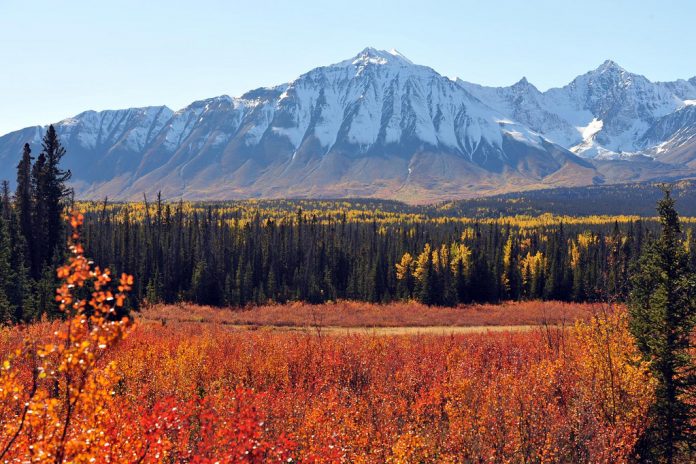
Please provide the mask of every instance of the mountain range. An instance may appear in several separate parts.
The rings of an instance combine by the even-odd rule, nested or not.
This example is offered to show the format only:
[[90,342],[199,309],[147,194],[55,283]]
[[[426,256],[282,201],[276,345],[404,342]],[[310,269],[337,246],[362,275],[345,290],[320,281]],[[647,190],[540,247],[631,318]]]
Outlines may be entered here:
[[[175,112],[165,106],[85,112],[53,124],[67,149],[64,166],[73,172],[73,186],[79,198],[137,199],[161,191],[166,199],[219,199],[299,197],[375,197],[421,202],[563,186],[576,186],[696,177],[696,79],[655,83],[609,60],[563,87],[540,91],[524,78],[510,87],[488,87],[446,77],[428,67],[415,64],[399,53],[366,48],[355,56],[335,64],[314,69],[283,85],[252,90],[239,97],[221,96],[199,101]],[[0,179],[13,179],[24,142],[30,143],[36,154],[46,126],[33,126],[0,137]]]

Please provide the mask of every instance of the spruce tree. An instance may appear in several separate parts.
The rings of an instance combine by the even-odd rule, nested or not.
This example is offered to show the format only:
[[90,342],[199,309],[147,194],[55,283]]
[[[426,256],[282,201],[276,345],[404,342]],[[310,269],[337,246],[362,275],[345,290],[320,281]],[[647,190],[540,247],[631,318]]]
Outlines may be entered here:
[[5,292],[13,310],[10,318],[12,322],[19,322],[31,315],[32,296],[26,256],[26,240],[21,232],[18,218],[9,198],[9,182],[3,181],[2,200],[0,204],[2,211],[1,216],[7,227],[7,235],[9,242],[9,259],[10,269],[3,278],[10,283]]
[[10,193],[9,182],[6,180],[2,180],[2,191],[0,201],[0,206],[1,216],[7,221],[9,221],[12,215],[13,211],[10,198]]
[[31,171],[31,188],[33,196],[31,203],[32,205],[30,235],[27,239],[28,248],[31,254],[31,274],[35,281],[40,278],[43,271],[43,266],[48,256],[48,234],[46,180],[47,173],[46,168],[46,156],[42,151],[39,155]]
[[8,231],[7,222],[4,217],[4,206],[0,215],[0,323],[9,323],[13,322],[14,316],[14,309],[8,293],[12,291],[14,280],[14,273],[10,265],[11,249],[10,237]]
[[65,202],[72,192],[66,184],[71,177],[70,171],[65,171],[60,168],[60,163],[66,152],[65,148],[61,145],[53,125],[50,125],[45,135],[42,144],[42,153],[46,156],[45,176],[44,181],[47,221],[47,247],[51,257],[57,249],[62,248],[64,240],[63,230],[64,226],[64,211]]
[[32,200],[33,196],[32,181],[32,162],[31,149],[29,145],[25,143],[22,158],[17,167],[17,187],[15,193],[14,203],[15,209],[19,218],[20,231],[29,245],[32,237]]
[[696,371],[690,351],[693,347],[690,339],[696,320],[696,279],[688,264],[688,255],[682,242],[682,231],[675,205],[669,190],[665,189],[663,199],[659,201],[658,208],[662,229],[660,237],[648,246],[638,263],[638,268],[632,279],[632,290],[629,297],[630,328],[645,359],[650,362],[651,369],[657,382],[656,399],[651,412],[651,422],[641,447],[642,456],[654,462],[688,462],[688,449],[696,443],[692,421],[696,419],[693,400],[696,384]]
[[418,300],[427,305],[432,305],[436,304],[434,267],[433,267],[432,256],[428,247],[427,258],[421,270],[421,274],[419,279]]

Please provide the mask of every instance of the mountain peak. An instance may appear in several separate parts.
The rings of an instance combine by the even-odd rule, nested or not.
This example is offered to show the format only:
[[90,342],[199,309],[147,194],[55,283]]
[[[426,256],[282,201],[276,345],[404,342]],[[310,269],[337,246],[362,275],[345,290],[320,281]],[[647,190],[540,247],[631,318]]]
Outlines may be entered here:
[[339,63],[339,65],[352,65],[356,66],[372,64],[383,65],[409,66],[414,64],[409,59],[395,49],[388,50],[381,50],[371,47],[366,47],[354,57]]
[[513,88],[523,88],[534,87],[528,80],[524,75],[519,81],[512,85]]
[[534,93],[540,93],[538,89],[531,83],[529,82],[527,78],[523,76],[520,80],[511,86],[510,89],[514,92],[519,94]]
[[626,70],[624,69],[614,61],[609,59],[607,59],[594,71],[601,73],[609,71],[611,72],[612,71],[616,72],[617,71],[622,72]]

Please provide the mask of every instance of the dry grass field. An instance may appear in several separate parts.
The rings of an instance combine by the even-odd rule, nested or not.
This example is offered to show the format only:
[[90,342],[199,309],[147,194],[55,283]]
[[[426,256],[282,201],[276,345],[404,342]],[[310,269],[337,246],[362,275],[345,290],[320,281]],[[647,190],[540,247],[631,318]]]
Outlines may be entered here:
[[530,301],[526,302],[508,302],[498,305],[471,305],[455,307],[431,307],[415,302],[393,303],[384,305],[347,301],[315,305],[297,302],[283,305],[268,305],[244,309],[224,309],[187,304],[175,305],[155,305],[144,309],[139,316],[143,320],[163,323],[174,322],[189,322],[222,324],[239,328],[267,328],[279,330],[303,330],[321,328],[325,332],[338,333],[374,331],[385,334],[420,333],[466,333],[480,331],[522,330],[538,326],[557,326],[572,325],[575,321],[588,319],[593,315],[605,310],[607,305],[599,304]]

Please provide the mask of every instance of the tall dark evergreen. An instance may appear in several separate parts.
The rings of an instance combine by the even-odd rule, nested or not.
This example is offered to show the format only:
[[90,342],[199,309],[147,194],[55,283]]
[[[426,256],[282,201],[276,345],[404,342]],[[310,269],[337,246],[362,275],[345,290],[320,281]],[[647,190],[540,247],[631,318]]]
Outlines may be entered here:
[[652,408],[650,425],[639,450],[646,461],[672,463],[693,462],[696,443],[694,424],[696,409],[694,402],[696,391],[696,368],[692,354],[693,346],[691,339],[696,321],[696,277],[688,262],[688,253],[684,245],[682,231],[674,200],[666,188],[663,199],[657,204],[662,228],[660,236],[649,245],[639,261],[632,280],[632,289],[629,300],[630,328],[657,381],[656,400]]
[[5,220],[9,221],[13,213],[13,208],[11,203],[9,182],[7,180],[3,180],[1,189],[0,198],[0,214]]
[[46,156],[44,152],[41,152],[31,170],[31,188],[33,196],[32,200],[31,227],[31,236],[27,238],[28,248],[31,254],[31,274],[34,279],[40,278],[49,253],[48,238],[47,195],[47,179]]
[[[31,239],[27,240],[29,250],[31,254],[31,271],[33,278],[37,280],[47,275],[45,268],[52,265],[62,252],[65,241],[64,218],[64,209],[71,192],[66,183],[71,177],[70,171],[61,170],[60,163],[66,152],[60,142],[52,124],[48,129],[42,141],[42,150],[39,155],[31,170],[31,183],[28,188],[23,181],[20,195],[25,195],[27,189],[31,188],[32,200],[32,215],[19,219],[27,223],[31,219]],[[21,174],[18,167],[18,188],[20,187],[19,178],[26,174],[27,167],[24,159],[20,162]],[[25,146],[25,155],[29,154]]]
[[31,239],[32,231],[32,202],[33,198],[32,179],[32,164],[33,158],[31,155],[31,149],[28,143],[24,145],[22,157],[17,167],[17,185],[15,193],[14,204],[15,209],[19,218],[20,227],[22,234],[26,240]]
[[70,197],[71,191],[67,185],[71,175],[70,171],[61,170],[60,163],[66,152],[65,148],[61,144],[53,125],[50,125],[42,141],[42,152],[45,156],[46,160],[43,192],[47,217],[47,246],[50,258],[59,250],[63,248],[64,238],[64,209],[66,202]]
[[10,297],[14,278],[14,274],[10,261],[12,248],[7,224],[5,206],[3,201],[0,205],[0,242],[0,323],[8,323],[13,321],[14,309]]

